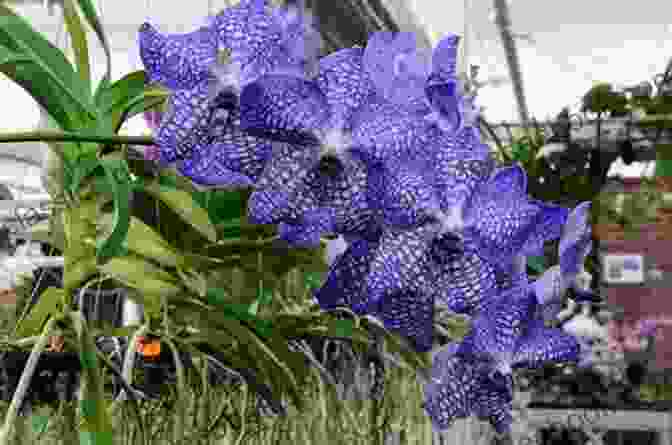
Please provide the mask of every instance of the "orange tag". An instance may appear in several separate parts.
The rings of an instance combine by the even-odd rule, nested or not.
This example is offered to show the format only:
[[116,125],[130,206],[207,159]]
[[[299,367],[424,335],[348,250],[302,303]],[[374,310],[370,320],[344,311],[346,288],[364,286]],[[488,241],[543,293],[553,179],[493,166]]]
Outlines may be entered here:
[[154,340],[148,341],[144,340],[138,342],[138,350],[141,354],[143,356],[147,358],[156,358],[160,355],[161,349],[161,344],[159,340]]

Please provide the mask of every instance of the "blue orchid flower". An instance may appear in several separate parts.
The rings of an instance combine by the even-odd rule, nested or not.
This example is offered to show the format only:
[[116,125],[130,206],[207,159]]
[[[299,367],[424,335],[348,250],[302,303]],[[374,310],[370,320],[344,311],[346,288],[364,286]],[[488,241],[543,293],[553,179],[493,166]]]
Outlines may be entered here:
[[[362,48],[353,48],[339,51],[320,60],[320,73],[315,80],[287,75],[268,75],[247,86],[241,94],[241,112],[243,128],[249,133],[281,142],[284,148],[275,152],[265,169],[255,191],[251,197],[248,212],[250,219],[258,223],[271,224],[281,222],[285,218],[297,220],[294,209],[283,209],[297,196],[313,196],[309,205],[305,199],[303,211],[314,211],[321,204],[314,198],[319,194],[336,196],[333,191],[338,188],[345,189],[339,182],[348,180],[348,170],[359,169],[360,162],[347,152],[350,148],[349,122],[353,111],[369,98],[374,90],[367,76],[361,69]],[[359,179],[348,186],[359,187],[366,178],[356,175]],[[354,192],[361,194],[366,188]],[[304,204],[292,203],[296,207]]]
[[417,35],[412,32],[392,32],[382,31],[371,34],[367,43],[364,54],[364,67],[374,82],[379,95],[392,103],[409,107],[425,107],[424,86],[430,71],[430,51],[417,48]]
[[497,169],[487,182],[483,183],[469,198],[465,206],[465,236],[473,239],[478,247],[479,254],[505,271],[510,268],[512,259],[519,255],[537,255],[541,253],[545,242],[559,238],[569,212],[565,207],[529,199],[526,193],[527,179],[525,172],[519,165]]
[[[532,284],[539,303],[543,305],[554,305],[558,308],[562,298],[567,290],[571,287],[580,292],[585,290],[577,288],[576,278],[584,269],[585,260],[592,248],[591,230],[589,223],[589,216],[590,202],[582,202],[572,210],[563,229],[562,236],[559,243],[559,264],[553,266],[547,270]],[[555,316],[552,312],[546,316]]]
[[[536,316],[538,303],[525,278],[521,274],[515,285],[485,306],[473,319],[470,330],[461,342],[444,349],[435,356],[430,377],[425,386],[425,401],[423,406],[437,429],[445,431],[456,418],[473,415],[488,420],[499,433],[508,431],[512,422],[511,401],[513,397],[512,370],[517,367],[539,368],[548,363],[581,361],[586,352],[575,338],[559,329],[545,327],[543,321]],[[467,389],[455,391],[456,385]]]
[[[401,248],[405,254],[415,255],[414,246],[399,242],[402,232],[393,233],[388,232],[372,240],[364,238],[357,239],[349,243],[348,247],[331,265],[326,282],[316,291],[314,296],[323,309],[330,309],[340,306],[347,306],[360,315],[368,314],[379,318],[387,329],[398,334],[407,339],[416,350],[424,352],[431,349],[433,341],[433,325],[434,303],[430,280],[424,278],[427,274],[421,272],[417,275],[413,275],[413,285],[397,288],[395,293],[389,292],[380,304],[372,305],[371,298],[374,294],[369,291],[368,278],[379,265],[376,261],[376,257],[380,257],[381,252],[387,252]],[[414,271],[402,269],[402,272],[411,273]],[[402,278],[407,283],[409,275]]]
[[216,31],[212,26],[203,26],[192,32],[184,34],[175,34],[163,35],[149,23],[143,23],[139,30],[139,45],[141,59],[145,67],[146,79],[147,83],[157,83],[172,90],[191,89],[206,81],[212,77],[212,70],[217,61],[218,51],[218,45]]
[[[191,34],[162,36],[147,24],[140,32],[141,53],[150,78],[160,81],[174,91],[169,101],[169,110],[156,134],[157,145],[161,148],[161,161],[165,164],[181,161],[177,169],[200,186],[217,187],[247,186],[254,184],[271,152],[271,143],[262,138],[255,137],[241,130],[237,94],[244,85],[269,72],[305,72],[319,50],[319,36],[308,19],[296,7],[282,8],[270,8],[267,1],[243,1],[210,20],[209,25]],[[229,116],[223,126],[212,122],[218,112]],[[217,58],[222,52],[228,56],[223,62]],[[245,28],[241,36],[241,26]]]

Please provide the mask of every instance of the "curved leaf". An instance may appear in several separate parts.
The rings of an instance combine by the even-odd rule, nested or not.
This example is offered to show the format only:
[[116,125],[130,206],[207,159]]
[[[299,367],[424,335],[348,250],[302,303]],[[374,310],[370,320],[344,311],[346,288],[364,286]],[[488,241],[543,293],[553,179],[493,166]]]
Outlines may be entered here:
[[[60,50],[53,45],[39,33],[35,31],[27,21],[16,14],[4,4],[0,4],[0,45],[11,51],[31,57],[32,62],[35,66],[34,75],[27,83],[21,75],[21,82],[17,82],[40,103],[46,101],[40,88],[41,83],[51,84],[71,109],[79,115],[79,121],[84,122],[88,119],[94,119],[98,116],[90,101],[91,95],[86,86]],[[72,130],[75,128],[68,128],[65,130]],[[50,114],[51,110],[45,107]],[[6,73],[12,78],[11,73]]]
[[99,259],[106,259],[120,254],[124,251],[123,244],[126,239],[129,230],[130,218],[130,208],[129,203],[132,186],[130,180],[130,176],[126,162],[122,160],[103,160],[101,163],[107,177],[108,182],[112,185],[114,200],[114,213],[112,226],[112,230],[108,236],[97,245],[97,255]]
[[161,186],[154,183],[148,184],[143,188],[156,199],[165,203],[169,208],[180,216],[183,220],[194,228],[205,238],[214,243],[218,240],[215,228],[211,222],[206,211],[198,205],[189,193],[179,190]]
[[142,69],[127,74],[120,79],[109,85],[104,89],[99,92],[95,99],[95,103],[102,112],[107,114],[111,112],[113,108],[121,107],[127,104],[130,99],[135,97],[140,94],[145,90],[145,73]]
[[22,338],[40,334],[43,325],[49,316],[56,314],[60,306],[65,290],[53,287],[49,287],[41,294],[37,302],[28,313],[26,317],[19,322],[15,329],[15,336]]

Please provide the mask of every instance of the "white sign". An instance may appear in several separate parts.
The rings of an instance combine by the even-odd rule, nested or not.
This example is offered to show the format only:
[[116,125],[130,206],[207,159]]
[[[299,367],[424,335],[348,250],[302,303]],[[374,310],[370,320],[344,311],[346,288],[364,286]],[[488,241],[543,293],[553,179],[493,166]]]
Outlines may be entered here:
[[608,254],[604,256],[603,269],[604,281],[608,284],[643,284],[645,275],[644,272],[643,255],[621,254]]

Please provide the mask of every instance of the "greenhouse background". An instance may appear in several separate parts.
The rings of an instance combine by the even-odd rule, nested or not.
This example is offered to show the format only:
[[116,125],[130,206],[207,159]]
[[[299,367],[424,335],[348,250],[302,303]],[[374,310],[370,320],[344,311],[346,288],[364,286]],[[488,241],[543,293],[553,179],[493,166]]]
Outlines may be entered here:
[[[535,125],[548,128],[564,106],[578,114],[583,95],[598,82],[609,82],[617,88],[631,87],[665,72],[672,57],[672,3],[655,0],[642,0],[637,3],[571,0],[560,2],[521,0],[306,0],[305,5],[317,16],[327,52],[365,42],[369,34],[379,30],[416,32],[421,45],[434,46],[446,32],[462,35],[458,70],[466,75],[472,65],[478,66],[478,103],[482,108],[482,116],[507,146]],[[530,443],[535,433],[539,444],[562,443],[624,445],[645,440],[666,445],[672,443],[672,404],[654,409],[620,410],[604,413],[573,409],[571,403],[562,409],[544,407],[528,408],[532,392],[528,387],[515,402],[520,408],[516,413],[517,443]],[[203,24],[204,17],[236,1],[192,0],[186,3],[169,0],[118,0],[95,2],[112,49],[112,80],[142,68],[137,42],[137,29],[147,19],[164,33],[186,33]],[[38,142],[0,145],[0,185],[6,186],[11,198],[0,187],[0,197],[13,203],[0,201],[0,228],[9,227],[14,232],[25,230],[26,221],[45,220],[48,195],[43,179],[43,166],[48,152],[45,145]],[[42,113],[31,97],[11,81],[0,74],[0,133],[31,131],[45,126]],[[16,0],[5,2],[70,56],[73,50],[63,23],[59,0]],[[454,443],[459,441],[467,445],[490,444],[494,440],[487,424],[465,419],[448,433],[408,437],[396,431],[385,436],[386,445],[413,443]],[[609,171],[607,188],[636,183],[638,178],[654,176],[655,152],[650,144],[638,149],[637,161],[625,163],[615,150]],[[606,338],[606,321],[611,315],[607,307],[584,305],[572,307],[567,328],[580,332],[589,331],[586,337]],[[29,272],[35,268],[28,256],[40,256],[39,251],[27,252],[24,247],[21,260],[3,258],[4,266],[0,272],[0,290],[17,286],[16,271]],[[605,374],[623,374],[622,358],[595,339],[595,352],[605,364]],[[99,81],[105,69],[103,49],[90,31],[90,48],[94,81]],[[605,149],[620,144],[624,119],[602,125]],[[151,131],[140,114],[125,124],[119,134],[134,136],[151,135]],[[589,146],[597,135],[593,125],[580,125],[572,130],[573,139]],[[512,53],[502,41],[505,33],[515,46],[517,68],[511,65]],[[331,242],[328,259],[343,249],[342,240]],[[498,145],[488,132],[481,132],[495,154]],[[670,384],[668,373],[656,369],[659,381]],[[645,264],[649,271],[665,263],[661,251],[656,264]],[[511,25],[505,30],[501,29],[502,7]],[[650,347],[644,360],[653,362]],[[662,284],[651,284],[662,289],[659,296],[667,293]],[[626,244],[625,250],[641,248]],[[670,271],[661,271],[669,281]],[[561,435],[570,430],[575,435]]]

